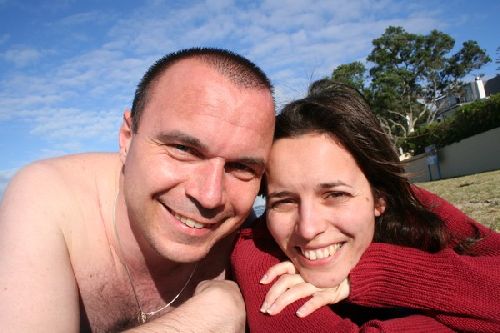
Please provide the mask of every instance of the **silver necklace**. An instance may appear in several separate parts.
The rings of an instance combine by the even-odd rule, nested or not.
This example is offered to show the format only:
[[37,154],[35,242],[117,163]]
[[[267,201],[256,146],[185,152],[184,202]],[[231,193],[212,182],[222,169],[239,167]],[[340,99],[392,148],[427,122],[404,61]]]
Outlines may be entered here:
[[123,251],[121,241],[119,235],[117,231],[116,220],[116,209],[119,192],[118,192],[115,199],[113,211],[113,225],[115,236],[118,242],[119,250],[119,255],[120,261],[124,267],[126,271],[134,296],[139,312],[137,316],[137,319],[140,324],[144,324],[153,316],[164,310],[174,303],[182,293],[185,289],[191,280],[197,268],[197,262],[194,268],[189,277],[177,295],[169,302],[160,308],[156,310],[149,312],[144,312],[138,298],[132,276],[123,256]]

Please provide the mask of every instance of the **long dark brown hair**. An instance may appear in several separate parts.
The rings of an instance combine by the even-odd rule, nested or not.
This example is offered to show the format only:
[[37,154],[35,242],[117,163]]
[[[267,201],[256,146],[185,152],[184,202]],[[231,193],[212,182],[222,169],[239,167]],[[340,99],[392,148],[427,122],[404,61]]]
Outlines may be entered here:
[[425,208],[415,196],[405,175],[404,168],[392,143],[384,132],[363,96],[355,89],[340,83],[330,83],[327,89],[311,93],[305,98],[297,100],[285,106],[276,119],[275,140],[290,138],[312,133],[325,134],[330,135],[352,155],[370,183],[375,199],[384,198],[386,202],[386,209],[383,215],[376,220],[374,242],[381,242],[416,248],[429,252],[436,252],[447,246],[448,238],[444,224],[437,215]]

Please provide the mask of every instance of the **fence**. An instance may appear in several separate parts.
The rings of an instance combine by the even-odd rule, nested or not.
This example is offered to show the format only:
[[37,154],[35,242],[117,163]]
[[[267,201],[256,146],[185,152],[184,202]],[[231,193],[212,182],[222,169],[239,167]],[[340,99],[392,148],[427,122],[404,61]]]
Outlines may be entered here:
[[444,147],[437,151],[437,164],[428,164],[429,160],[428,155],[424,154],[417,155],[406,161],[407,163],[405,170],[410,174],[410,178],[412,182],[424,182],[432,180],[456,177],[477,173],[500,169],[500,128],[496,128]]

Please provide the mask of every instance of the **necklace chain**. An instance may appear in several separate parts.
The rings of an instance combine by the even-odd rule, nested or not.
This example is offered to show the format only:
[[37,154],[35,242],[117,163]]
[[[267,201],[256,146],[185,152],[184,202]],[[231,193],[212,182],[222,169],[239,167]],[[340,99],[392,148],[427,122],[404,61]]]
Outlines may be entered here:
[[116,211],[117,203],[119,192],[118,192],[115,199],[112,218],[113,226],[115,235],[118,242],[119,250],[119,255],[120,261],[124,267],[132,289],[137,306],[139,310],[137,317],[138,322],[141,324],[145,323],[153,316],[169,307],[169,306],[175,302],[185,289],[191,280],[197,268],[197,264],[196,264],[189,277],[179,292],[171,301],[167,303],[163,306],[156,310],[149,312],[144,312],[140,303],[138,297],[129,268],[123,256],[123,250],[120,238],[117,230],[116,221]]

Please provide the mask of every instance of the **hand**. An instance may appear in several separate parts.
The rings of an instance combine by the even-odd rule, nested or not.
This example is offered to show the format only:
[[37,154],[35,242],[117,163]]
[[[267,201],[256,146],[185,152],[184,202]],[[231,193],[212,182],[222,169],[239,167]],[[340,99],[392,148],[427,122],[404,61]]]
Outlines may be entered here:
[[206,280],[199,283],[196,288],[194,298],[202,305],[199,310],[199,314],[203,314],[202,318],[205,318],[205,323],[210,322],[205,328],[212,327],[218,332],[245,332],[245,308],[244,301],[239,288],[235,282],[227,280]]
[[297,310],[296,315],[302,318],[306,316],[323,306],[329,304],[334,304],[348,297],[350,292],[350,286],[347,278],[342,281],[338,286],[331,288],[318,288],[311,284],[306,282],[297,272],[295,267],[289,260],[275,265],[269,269],[260,281],[263,284],[269,284],[278,277],[278,279],[270,289],[266,296],[260,311],[272,315],[278,314],[288,305],[302,298],[312,296],[312,298],[305,303]]
[[192,297],[175,309],[145,324],[127,331],[131,333],[148,332],[180,332],[199,333],[204,332],[237,333],[241,333],[245,332],[245,309],[244,302],[238,287],[234,282],[226,280],[205,280],[198,284]]

